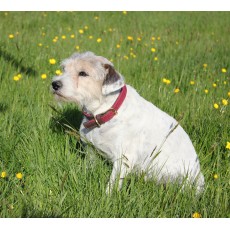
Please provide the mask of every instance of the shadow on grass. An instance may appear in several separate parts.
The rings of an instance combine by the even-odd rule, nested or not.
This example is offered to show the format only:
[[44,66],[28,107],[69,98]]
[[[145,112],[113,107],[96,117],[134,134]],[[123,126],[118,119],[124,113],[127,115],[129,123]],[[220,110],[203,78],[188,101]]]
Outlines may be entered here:
[[61,218],[62,216],[58,214],[56,214],[51,212],[51,214],[49,211],[37,210],[31,207],[27,207],[26,204],[23,208],[21,218]]
[[83,115],[82,114],[82,113],[75,108],[67,108],[62,111],[57,110],[57,109],[52,106],[50,106],[53,111],[55,111],[56,115],[51,118],[50,123],[50,127],[52,131],[58,133],[62,133],[66,131],[68,129],[66,125],[67,125],[73,129],[78,131],[79,130]]
[[[50,123],[50,127],[53,132],[57,133],[61,133],[64,135],[65,132],[71,133],[70,135],[74,136],[76,141],[75,145],[74,143],[75,149],[79,150],[79,154],[84,152],[84,145],[80,139],[80,136],[78,132],[79,131],[82,119],[83,116],[81,112],[75,108],[68,108],[61,112],[56,109],[52,106],[50,106],[56,114],[56,115],[51,118]],[[83,159],[86,155],[84,154],[80,154]]]
[[0,112],[5,112],[8,108],[8,106],[6,104],[0,103]]
[[20,59],[22,60],[17,60],[13,55],[2,49],[1,45],[0,47],[0,57],[1,57],[8,63],[12,65],[17,69],[19,69],[19,72],[22,73],[27,74],[31,76],[35,76],[38,75],[37,71],[31,67],[25,66],[22,64],[23,58]]

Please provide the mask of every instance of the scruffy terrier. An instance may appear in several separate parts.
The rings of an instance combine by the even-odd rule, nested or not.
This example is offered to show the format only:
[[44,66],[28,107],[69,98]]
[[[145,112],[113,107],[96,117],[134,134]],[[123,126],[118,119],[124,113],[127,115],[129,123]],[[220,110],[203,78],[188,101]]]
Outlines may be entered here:
[[117,178],[119,190],[122,186],[122,182],[125,176],[132,171],[145,173],[145,179],[155,177],[160,182],[164,183],[177,180],[189,184],[194,184],[198,192],[202,191],[204,184],[204,178],[200,170],[200,166],[198,158],[190,138],[176,120],[140,96],[135,89],[130,86],[125,84],[123,76],[116,71],[112,63],[102,56],[97,56],[91,52],[75,53],[70,57],[62,62],[64,73],[60,76],[54,76],[52,83],[52,91],[56,99],[77,103],[82,109],[84,117],[80,129],[80,133],[83,141],[86,140],[90,142],[97,148],[101,150],[104,154],[113,164],[113,169],[107,187],[107,193],[111,192]]

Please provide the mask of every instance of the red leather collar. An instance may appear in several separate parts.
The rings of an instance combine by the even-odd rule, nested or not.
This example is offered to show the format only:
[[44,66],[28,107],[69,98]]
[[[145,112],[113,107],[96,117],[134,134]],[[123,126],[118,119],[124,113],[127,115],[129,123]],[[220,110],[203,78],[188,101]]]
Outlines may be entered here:
[[118,112],[118,110],[122,104],[125,99],[127,92],[127,87],[124,85],[122,88],[120,93],[114,104],[113,103],[112,107],[105,112],[101,114],[94,116],[91,114],[86,113],[88,112],[83,111],[84,116],[88,119],[88,121],[83,123],[84,127],[88,129],[92,128],[99,127],[103,124],[112,119]]

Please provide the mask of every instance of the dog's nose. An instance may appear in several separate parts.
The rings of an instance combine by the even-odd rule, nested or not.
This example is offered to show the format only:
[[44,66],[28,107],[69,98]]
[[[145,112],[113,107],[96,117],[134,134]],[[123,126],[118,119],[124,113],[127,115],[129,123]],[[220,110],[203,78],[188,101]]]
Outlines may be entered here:
[[60,81],[53,81],[52,84],[53,89],[57,91],[58,90],[62,87],[62,82]]

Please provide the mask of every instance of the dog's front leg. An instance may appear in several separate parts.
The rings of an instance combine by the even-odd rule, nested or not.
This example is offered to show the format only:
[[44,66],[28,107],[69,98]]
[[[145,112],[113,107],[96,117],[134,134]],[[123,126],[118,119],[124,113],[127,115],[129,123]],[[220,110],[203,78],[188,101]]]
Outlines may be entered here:
[[116,181],[116,179],[118,180],[117,189],[119,191],[121,189],[124,177],[130,172],[130,166],[128,162],[127,158],[124,158],[117,160],[114,162],[112,171],[109,182],[108,183],[106,190],[106,194],[110,195],[115,185]]

